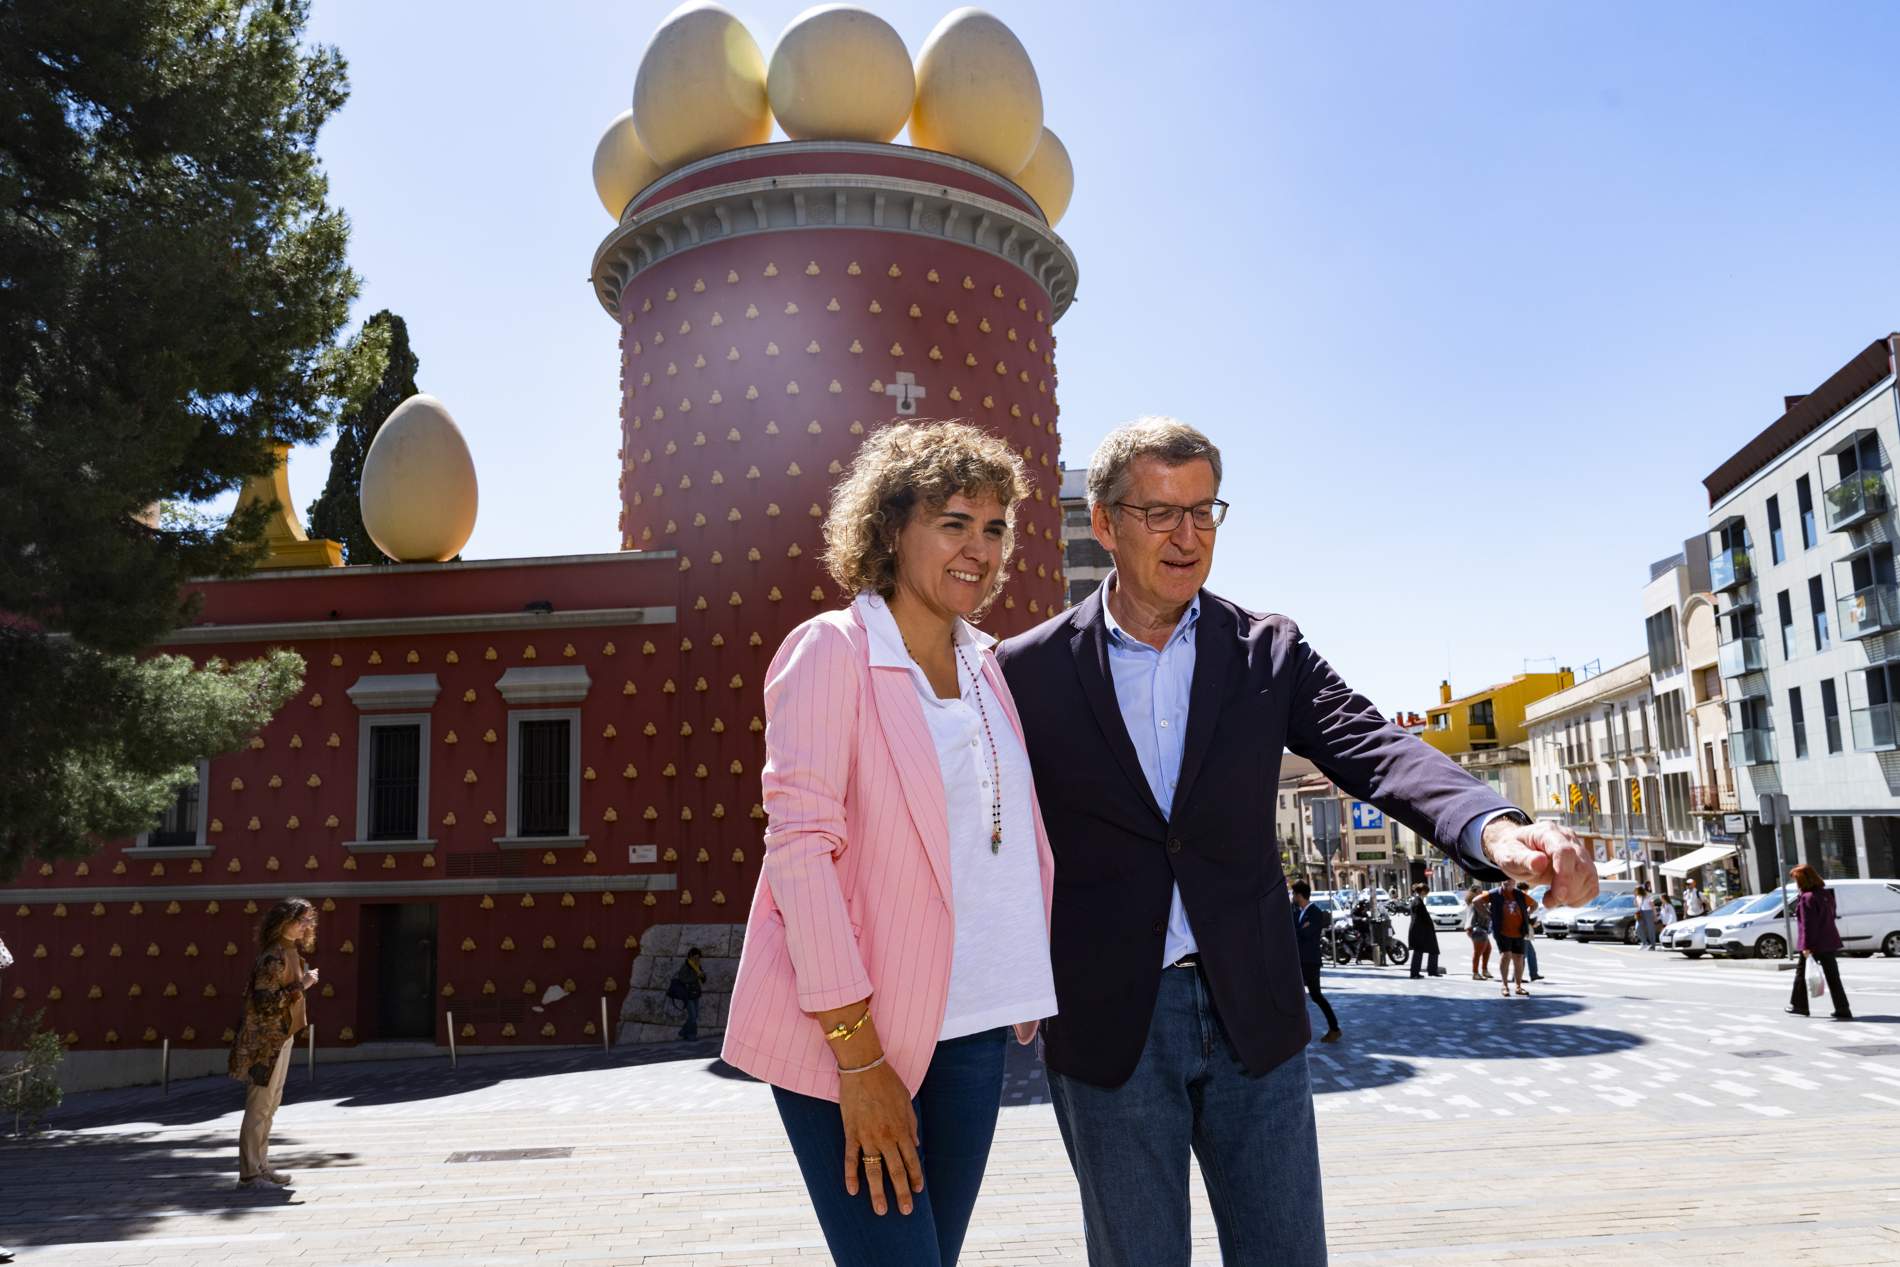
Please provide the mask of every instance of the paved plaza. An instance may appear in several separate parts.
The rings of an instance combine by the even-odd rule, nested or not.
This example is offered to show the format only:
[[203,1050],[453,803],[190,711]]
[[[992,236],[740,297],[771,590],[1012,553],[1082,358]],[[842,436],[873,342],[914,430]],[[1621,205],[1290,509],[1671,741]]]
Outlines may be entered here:
[[[1546,979],[1533,998],[1504,1000],[1450,960],[1451,976],[1412,983],[1400,968],[1327,970],[1347,1041],[1310,1048],[1321,1131],[1333,1263],[1525,1262],[1596,1253],[1627,1264],[1900,1264],[1900,1191],[1890,1181],[1900,1116],[1900,961],[1847,961],[1843,971],[1860,1020],[1851,1026],[1784,1015],[1790,976],[1767,963],[1688,962],[1667,952],[1540,942]],[[713,1043],[670,1048],[492,1057],[318,1067],[314,1084],[297,1065],[278,1119],[273,1162],[296,1173],[291,1191],[239,1191],[231,1184],[240,1090],[225,1079],[73,1096],[43,1137],[0,1143],[0,1238],[24,1263],[121,1265],[243,1262],[473,1264],[760,1264],[827,1260],[766,1089],[717,1063]],[[1083,1262],[1081,1216],[1038,1064],[1027,1050],[1014,1058],[995,1150],[963,1260],[971,1264]],[[1217,1263],[1213,1225],[1196,1181],[1196,1262]]]

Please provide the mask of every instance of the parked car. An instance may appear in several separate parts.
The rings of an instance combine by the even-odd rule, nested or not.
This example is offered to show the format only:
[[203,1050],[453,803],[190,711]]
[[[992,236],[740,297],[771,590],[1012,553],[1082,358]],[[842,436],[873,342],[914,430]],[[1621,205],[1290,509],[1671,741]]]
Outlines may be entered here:
[[1533,933],[1543,933],[1543,919],[1545,912],[1543,903],[1551,887],[1548,883],[1532,887],[1528,892],[1534,903],[1531,913],[1531,924]]
[[[1900,958],[1900,880],[1829,880],[1828,887],[1835,895],[1837,924],[1846,954],[1864,957],[1877,953]],[[1780,958],[1788,953],[1787,931],[1781,913],[1781,891],[1757,898],[1747,909],[1706,925],[1708,950],[1736,957]],[[1785,891],[1791,899],[1796,891],[1791,885]]]
[[1707,929],[1711,922],[1738,913],[1756,898],[1750,895],[1734,899],[1708,915],[1678,920],[1662,930],[1659,939],[1663,948],[1680,952],[1692,960],[1702,957],[1708,950],[1706,937]]
[[1438,929],[1457,930],[1463,927],[1466,916],[1465,904],[1461,895],[1455,892],[1432,892],[1425,895],[1425,901],[1434,926]]
[[1541,927],[1545,935],[1561,941],[1571,935],[1575,920],[1582,911],[1613,896],[1634,893],[1635,882],[1620,880],[1599,880],[1599,894],[1592,902],[1580,907],[1558,907],[1541,912]]
[[1708,922],[1703,929],[1705,944],[1709,952],[1735,957],[1782,958],[1788,953],[1789,921],[1784,918],[1784,895],[1792,896],[1797,890],[1790,884],[1783,889],[1750,897],[1740,909]]
[[1633,894],[1619,894],[1601,895],[1581,912],[1574,921],[1573,932],[1578,941],[1615,940],[1630,944],[1637,943],[1637,900]]

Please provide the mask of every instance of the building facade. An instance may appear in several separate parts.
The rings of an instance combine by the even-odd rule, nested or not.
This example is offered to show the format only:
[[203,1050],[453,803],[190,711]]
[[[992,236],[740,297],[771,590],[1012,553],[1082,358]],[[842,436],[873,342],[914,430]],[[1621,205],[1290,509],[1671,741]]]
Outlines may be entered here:
[[1066,604],[1071,607],[1079,603],[1100,587],[1113,569],[1113,559],[1094,537],[1091,527],[1091,514],[1087,493],[1087,469],[1063,467],[1060,472],[1060,493],[1062,520],[1063,574],[1066,580]]
[[1521,744],[1525,738],[1525,710],[1531,702],[1575,684],[1575,675],[1570,669],[1564,668],[1552,673],[1526,673],[1466,696],[1454,698],[1449,681],[1441,682],[1439,704],[1427,712],[1425,727],[1419,736],[1428,744],[1446,754],[1490,750]]
[[[1786,398],[1782,415],[1707,477],[1711,587],[1716,595],[1720,673],[1724,681],[1740,821],[1747,825],[1753,872],[1770,881],[1799,859],[1831,878],[1900,876],[1900,588],[1896,588],[1893,454],[1898,446],[1895,361],[1900,334],[1872,342],[1809,394]],[[1778,856],[1775,825],[1761,816],[1762,796],[1785,796],[1791,818]]]
[[1697,837],[1689,815],[1687,787],[1672,812],[1664,798],[1661,755],[1647,656],[1639,656],[1532,703],[1525,712],[1531,760],[1531,785],[1536,817],[1560,821],[1575,830],[1590,848],[1602,877],[1632,877],[1657,885],[1660,864],[1674,854],[1686,854],[1696,848]]

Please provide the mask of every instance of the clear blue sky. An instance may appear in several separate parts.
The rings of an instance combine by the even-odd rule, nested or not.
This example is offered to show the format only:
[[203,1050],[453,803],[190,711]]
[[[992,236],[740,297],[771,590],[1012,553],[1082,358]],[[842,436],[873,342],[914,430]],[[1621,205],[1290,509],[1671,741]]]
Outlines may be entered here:
[[[1078,301],[1058,328],[1065,462],[1082,465],[1106,428],[1143,412],[1170,412],[1205,428],[1224,448],[1231,513],[1211,585],[1247,606],[1292,614],[1321,652],[1387,712],[1426,707],[1447,670],[1460,693],[1513,675],[1530,656],[1611,665],[1641,650],[1645,569],[1706,524],[1701,477],[1870,340],[1900,326],[1900,151],[1892,54],[1900,45],[1900,6],[1657,3],[1283,4],[996,2],[1037,63],[1049,122],[1074,156],[1078,191],[1061,231],[1081,261]],[[468,435],[483,486],[471,558],[614,549],[617,333],[585,284],[592,251],[611,225],[591,189],[590,160],[599,132],[629,101],[637,60],[668,4],[318,3],[311,32],[349,57],[354,96],[320,140],[335,199],[353,218],[352,260],[366,281],[358,316],[389,306],[407,319],[421,361],[420,386],[444,399]],[[874,3],[915,49],[951,3]],[[799,3],[730,3],[768,53]],[[322,447],[295,456],[290,482],[301,509],[319,490],[328,463]]]

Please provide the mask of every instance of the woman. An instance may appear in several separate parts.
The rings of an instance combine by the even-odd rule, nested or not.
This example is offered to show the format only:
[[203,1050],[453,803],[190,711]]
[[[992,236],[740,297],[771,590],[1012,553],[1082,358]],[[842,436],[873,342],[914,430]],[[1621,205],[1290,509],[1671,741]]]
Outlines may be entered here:
[[1013,511],[1028,489],[1023,465],[1004,443],[961,423],[892,425],[868,438],[835,493],[826,529],[825,566],[853,602],[797,627],[780,647],[766,678],[765,851],[723,1043],[725,1061],[769,1083],[832,1254],[837,1263],[938,1267],[956,1262],[980,1184],[996,1122],[1009,1026],[1025,1045],[1056,1007],[1047,931],[1054,864],[1036,804],[1020,724],[986,636],[969,624],[998,596],[1012,551]]
[[680,1040],[693,1041],[698,1037],[698,1019],[705,975],[699,947],[688,949],[684,960],[669,983],[668,997],[681,1002],[686,1017],[679,1033]]
[[1807,961],[1811,958],[1818,962],[1825,978],[1833,1007],[1832,1020],[1851,1021],[1853,1017],[1838,970],[1837,958],[1844,944],[1837,928],[1835,895],[1811,866],[1804,863],[1794,867],[1791,874],[1799,892],[1793,903],[1798,947],[1800,955],[1788,1012],[1803,1016],[1809,1015],[1809,995],[1806,978]]
[[1472,975],[1474,980],[1492,980],[1488,969],[1491,955],[1489,897],[1481,885],[1474,883],[1468,887],[1466,896],[1467,918],[1467,932],[1472,944]]
[[1645,886],[1638,886],[1634,893],[1636,908],[1636,924],[1638,933],[1645,950],[1655,950],[1657,939],[1656,915],[1651,896]]
[[[1423,969],[1434,977],[1444,974],[1439,965],[1440,949],[1434,925],[1426,900],[1428,886],[1422,883],[1412,885],[1407,942],[1413,954],[1410,976],[1418,980]],[[1429,966],[1424,962],[1429,955]]]
[[314,949],[318,912],[308,900],[292,896],[277,903],[261,921],[258,937],[260,953],[253,966],[245,994],[244,1013],[228,1063],[229,1076],[248,1084],[239,1142],[239,1184],[247,1186],[260,1178],[280,1186],[290,1183],[290,1174],[270,1169],[267,1161],[269,1131],[281,1098],[295,1038],[307,1025],[305,993],[318,983],[318,970],[305,967],[302,956]]

